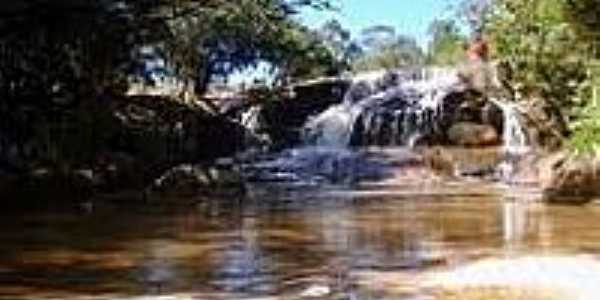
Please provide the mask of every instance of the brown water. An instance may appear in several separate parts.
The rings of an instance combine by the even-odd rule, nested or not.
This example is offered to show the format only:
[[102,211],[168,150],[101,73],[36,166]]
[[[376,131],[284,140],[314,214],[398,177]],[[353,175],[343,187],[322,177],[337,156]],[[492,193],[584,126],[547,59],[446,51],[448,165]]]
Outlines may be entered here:
[[[122,208],[99,206],[91,210],[43,211],[15,214],[6,211],[0,218],[0,299],[97,299],[273,299],[347,299],[351,300],[382,299],[425,299],[436,292],[420,287],[420,275],[449,269],[490,257],[502,258],[545,254],[594,254],[600,252],[600,206],[548,206],[537,201],[535,190],[522,187],[504,187],[495,183],[462,180],[419,184],[365,186],[359,191],[330,188],[256,192],[248,199],[203,200],[191,205],[160,205]],[[484,299],[517,299],[507,293],[504,298],[490,296]],[[440,299],[465,299],[436,293]]]

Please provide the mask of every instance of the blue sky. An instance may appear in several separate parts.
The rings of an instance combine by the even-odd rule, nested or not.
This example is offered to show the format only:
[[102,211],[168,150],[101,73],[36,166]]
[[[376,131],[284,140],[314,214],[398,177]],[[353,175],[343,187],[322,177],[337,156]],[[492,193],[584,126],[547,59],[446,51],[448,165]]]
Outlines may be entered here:
[[452,17],[456,14],[455,5],[460,1],[454,0],[333,0],[334,5],[339,8],[339,12],[321,12],[313,10],[305,10],[301,16],[301,20],[307,25],[312,28],[316,28],[328,20],[334,18],[339,20],[345,28],[350,29],[355,38],[364,28],[375,25],[389,25],[395,27],[397,32],[415,37],[421,46],[427,45],[427,30],[430,22],[436,18]]
[[[455,5],[461,1],[457,0],[330,0],[338,9],[334,12],[326,12],[310,9],[306,9],[300,16],[300,20],[311,28],[317,28],[330,19],[337,19],[343,26],[351,31],[353,37],[357,37],[364,28],[376,25],[388,25],[393,26],[398,34],[404,34],[416,38],[420,46],[426,49],[428,41],[427,31],[430,23],[437,18],[450,18],[456,15]],[[264,78],[267,73],[266,67],[262,66],[257,70],[253,70],[232,76],[231,82],[235,84],[241,82],[251,83],[256,78]]]

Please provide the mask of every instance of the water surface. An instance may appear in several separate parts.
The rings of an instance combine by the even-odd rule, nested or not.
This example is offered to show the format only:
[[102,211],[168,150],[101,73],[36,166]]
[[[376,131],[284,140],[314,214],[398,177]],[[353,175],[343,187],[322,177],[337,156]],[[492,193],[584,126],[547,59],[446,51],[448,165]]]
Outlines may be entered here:
[[[430,182],[364,185],[356,189],[333,187],[257,188],[245,199],[199,199],[192,204],[176,205],[168,201],[161,205],[117,207],[99,204],[92,209],[58,209],[21,213],[3,212],[0,221],[0,298],[7,299],[149,299],[172,295],[172,299],[430,299],[459,299],[421,286],[421,276],[448,270],[489,258],[507,259],[530,255],[594,255],[600,251],[600,206],[551,206],[538,202],[535,188],[510,186],[472,179],[448,180]],[[481,299],[512,299],[509,292],[506,297]]]

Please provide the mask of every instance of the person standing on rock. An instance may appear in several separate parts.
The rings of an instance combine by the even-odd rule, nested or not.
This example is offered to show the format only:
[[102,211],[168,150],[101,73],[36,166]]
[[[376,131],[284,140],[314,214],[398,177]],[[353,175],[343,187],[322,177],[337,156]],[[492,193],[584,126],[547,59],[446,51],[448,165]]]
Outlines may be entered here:
[[477,33],[470,43],[465,45],[466,57],[466,61],[459,69],[459,75],[468,87],[483,94],[487,93],[492,87],[492,73],[489,62],[489,50],[488,43],[481,33]]

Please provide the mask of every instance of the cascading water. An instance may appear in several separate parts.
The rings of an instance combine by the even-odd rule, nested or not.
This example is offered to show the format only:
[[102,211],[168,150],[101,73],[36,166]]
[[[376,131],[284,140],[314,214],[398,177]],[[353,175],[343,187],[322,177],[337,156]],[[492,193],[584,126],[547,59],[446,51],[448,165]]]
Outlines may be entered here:
[[391,145],[414,146],[418,140],[439,130],[439,123],[444,114],[444,100],[450,93],[463,91],[465,87],[456,70],[440,68],[422,68],[420,69],[407,69],[367,73],[356,76],[342,103],[331,108],[309,120],[304,129],[304,139],[306,144],[311,145],[335,147],[345,147],[352,144],[371,145]]
[[503,136],[503,149],[506,154],[521,154],[528,151],[529,147],[525,130],[522,125],[519,118],[520,114],[517,108],[516,104],[498,101],[497,99],[491,98],[490,101],[496,105],[502,110],[504,118],[503,125],[504,123]]
[[261,116],[262,108],[261,106],[252,106],[246,111],[242,113],[240,120],[241,125],[248,129],[250,132],[257,133],[261,125],[260,116]]
[[489,100],[502,110],[504,118],[503,123],[503,150],[505,158],[502,163],[498,166],[498,172],[502,181],[510,183],[515,172],[516,165],[519,159],[528,152],[530,148],[525,130],[520,121],[520,114],[515,103],[501,102],[493,97]]
[[[415,68],[360,74],[352,78],[350,86],[340,104],[335,105],[309,119],[303,127],[303,146],[287,150],[252,166],[249,177],[262,181],[313,183],[329,182],[334,183],[353,182],[365,178],[385,178],[391,169],[399,166],[388,163],[381,163],[361,150],[357,151],[347,148],[351,146],[401,146],[411,148],[417,145],[443,143],[448,141],[448,129],[457,122],[461,122],[465,111],[469,113],[470,105],[481,105],[464,97],[469,88],[456,69],[444,68]],[[495,110],[503,113],[503,149],[506,159],[498,169],[503,181],[513,175],[516,159],[527,150],[527,140],[516,106],[493,99],[490,102],[499,108]],[[406,162],[415,162],[414,156],[406,155]],[[252,112],[248,112],[247,120],[252,120]],[[476,111],[479,117],[482,111]]]

